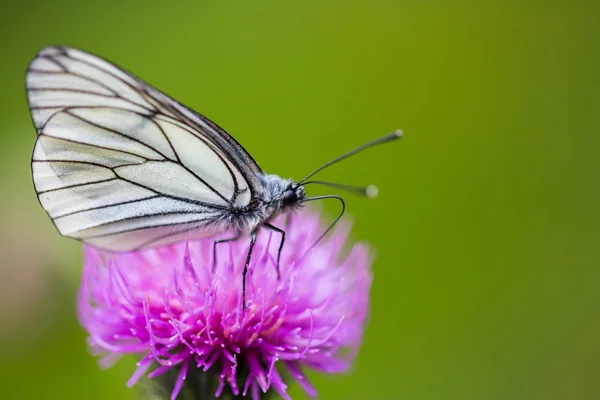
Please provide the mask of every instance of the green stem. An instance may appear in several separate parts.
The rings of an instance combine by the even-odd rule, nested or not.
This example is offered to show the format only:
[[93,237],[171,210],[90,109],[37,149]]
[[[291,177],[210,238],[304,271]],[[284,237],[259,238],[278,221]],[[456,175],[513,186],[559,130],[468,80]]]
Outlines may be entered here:
[[[216,365],[206,372],[196,367],[194,362],[189,367],[187,375],[181,390],[176,400],[228,400],[247,399],[248,396],[244,397],[241,393],[237,396],[233,394],[228,384],[226,384],[219,398],[215,396],[219,383],[219,373],[220,369]],[[167,372],[155,378],[142,380],[140,400],[169,400],[179,372],[180,368],[172,368]],[[238,366],[238,386],[242,392],[247,376],[247,369],[242,366]],[[261,393],[261,400],[267,400],[273,397],[274,392],[270,390],[266,393]]]

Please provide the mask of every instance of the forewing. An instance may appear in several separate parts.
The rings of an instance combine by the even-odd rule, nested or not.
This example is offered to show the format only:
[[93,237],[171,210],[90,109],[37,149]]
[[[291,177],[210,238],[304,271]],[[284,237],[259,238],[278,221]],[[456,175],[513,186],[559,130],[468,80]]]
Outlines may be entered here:
[[176,241],[184,238],[205,236],[227,227],[220,219],[227,210],[249,204],[258,186],[256,175],[260,170],[238,143],[213,123],[117,67],[99,58],[73,49],[51,47],[41,51],[30,65],[27,75],[28,98],[34,123],[38,133],[32,159],[33,180],[40,202],[62,234],[108,250],[127,251]]
[[[72,48],[54,46],[43,49],[30,64],[26,78],[29,102],[34,123],[39,133],[54,114],[74,108],[109,109],[123,112],[130,119],[139,119],[135,115],[147,117],[141,124],[147,124],[149,119],[161,125],[166,124],[176,138],[171,150],[180,156],[182,163],[194,161],[190,169],[199,168],[199,175],[204,174],[203,170],[212,163],[205,163],[202,158],[207,152],[195,155],[189,151],[180,152],[177,146],[187,146],[190,134],[199,138],[215,149],[234,178],[235,195],[230,198],[236,206],[246,206],[261,189],[257,176],[262,171],[251,157],[235,139],[212,121],[178,102],[130,73],[105,60],[91,54]],[[129,132],[140,141],[146,142],[144,129],[134,129]],[[102,122],[107,123],[116,122],[120,127],[120,119],[110,120],[102,117]],[[169,155],[169,150],[162,149],[163,154]],[[189,134],[181,134],[182,129]]]

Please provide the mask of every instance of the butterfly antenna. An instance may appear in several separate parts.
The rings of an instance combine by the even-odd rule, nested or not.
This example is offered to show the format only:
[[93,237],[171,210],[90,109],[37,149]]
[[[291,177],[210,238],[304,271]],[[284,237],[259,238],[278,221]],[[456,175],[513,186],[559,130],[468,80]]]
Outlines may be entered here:
[[357,148],[338,157],[326,163],[311,173],[299,182],[297,183],[300,185],[304,184],[307,180],[322,170],[334,164],[347,158],[371,147],[372,147],[395,140],[403,136],[403,130],[396,130],[396,131],[362,145]]
[[327,199],[335,199],[340,202],[342,207],[340,213],[330,225],[309,248],[298,260],[299,261],[303,260],[305,256],[309,254],[312,249],[327,235],[338,222],[342,217],[345,211],[346,206],[344,201],[342,197],[335,195],[326,195],[322,196],[318,196],[304,199],[307,201],[313,201]]
[[378,194],[378,190],[377,186],[373,185],[369,185],[362,187],[332,182],[318,181],[314,180],[302,183],[302,185],[317,184],[341,190],[357,195],[370,198],[375,198]]

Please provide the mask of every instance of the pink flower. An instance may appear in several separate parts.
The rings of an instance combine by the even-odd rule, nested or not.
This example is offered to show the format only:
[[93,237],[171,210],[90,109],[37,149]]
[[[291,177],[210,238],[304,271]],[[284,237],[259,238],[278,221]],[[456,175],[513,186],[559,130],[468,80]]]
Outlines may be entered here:
[[[371,259],[368,248],[362,244],[356,244],[347,252],[345,246],[350,226],[345,222],[341,223],[305,257],[300,259],[324,230],[316,213],[307,211],[291,217],[281,260],[281,280],[277,279],[275,262],[280,236],[267,230],[259,231],[247,277],[247,310],[242,310],[242,273],[249,244],[248,237],[218,247],[216,270],[212,274],[214,238],[141,251],[109,255],[91,247],[85,247],[85,263],[78,309],[81,323],[89,333],[89,343],[94,352],[105,356],[101,362],[108,365],[124,354],[138,354],[142,357],[128,385],[132,385],[153,367],[150,378],[175,371],[171,398],[175,399],[181,390],[201,373],[212,373],[216,380],[214,396],[219,397],[225,390],[235,395],[251,394],[253,399],[260,399],[260,392],[274,391],[284,398],[289,399],[281,372],[293,379],[312,397],[316,392],[304,375],[303,369],[309,368],[326,373],[341,373],[348,369],[360,346],[369,310],[370,272]],[[273,221],[276,226],[285,227],[284,218]]]

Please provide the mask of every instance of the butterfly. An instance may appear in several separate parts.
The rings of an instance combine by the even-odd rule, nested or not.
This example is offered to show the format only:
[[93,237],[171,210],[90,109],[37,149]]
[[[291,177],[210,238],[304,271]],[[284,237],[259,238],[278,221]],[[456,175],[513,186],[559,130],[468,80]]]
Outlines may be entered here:
[[98,248],[114,252],[133,251],[194,238],[210,237],[228,231],[237,232],[232,238],[214,241],[213,252],[215,266],[217,245],[250,234],[250,245],[243,275],[243,295],[245,308],[245,278],[258,228],[270,229],[281,236],[277,261],[278,277],[280,256],[285,240],[285,230],[270,224],[277,215],[291,211],[312,200],[335,199],[341,202],[342,211],[320,238],[324,237],[343,214],[346,204],[338,195],[306,197],[305,185],[320,184],[372,197],[377,193],[372,185],[363,188],[308,179],[323,169],[367,148],[402,137],[399,130],[363,145],[325,164],[298,182],[264,173],[252,156],[227,132],[209,119],[187,107],[121,68],[99,57],[77,49],[61,46],[50,46],[41,50],[29,64],[26,75],[27,99],[37,134],[31,161],[33,180],[38,199],[60,233]]

